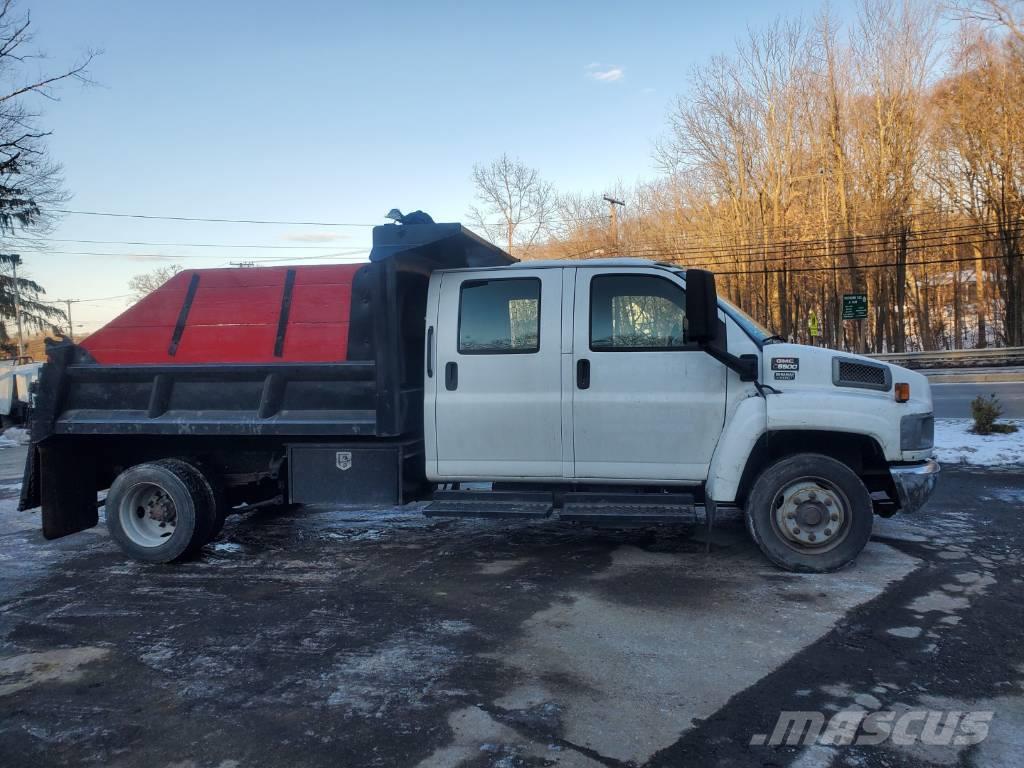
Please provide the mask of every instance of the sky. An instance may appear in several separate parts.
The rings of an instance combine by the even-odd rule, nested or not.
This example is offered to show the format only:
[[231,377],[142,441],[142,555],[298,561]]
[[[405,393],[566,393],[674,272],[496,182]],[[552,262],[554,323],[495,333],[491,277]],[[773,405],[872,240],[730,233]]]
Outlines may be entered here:
[[[103,49],[89,70],[95,85],[66,84],[58,102],[38,102],[53,158],[64,166],[69,210],[167,216],[351,223],[351,227],[228,224],[149,220],[66,214],[40,252],[23,251],[28,275],[43,284],[50,299],[80,299],[73,309],[76,334],[93,330],[126,308],[129,277],[173,262],[190,267],[219,267],[246,260],[279,264],[311,257],[318,261],[365,260],[371,229],[390,208],[427,210],[437,221],[463,221],[473,198],[471,167],[506,152],[538,170],[561,191],[601,192],[617,180],[629,184],[658,175],[651,154],[671,103],[685,92],[691,67],[730,49],[749,27],[765,26],[779,16],[815,16],[819,0],[691,2],[391,2],[221,0],[198,2],[20,0],[32,14],[36,46],[48,55],[47,67],[71,63],[88,49]],[[148,243],[144,245],[71,242],[86,240]],[[194,247],[184,243],[247,247]]]

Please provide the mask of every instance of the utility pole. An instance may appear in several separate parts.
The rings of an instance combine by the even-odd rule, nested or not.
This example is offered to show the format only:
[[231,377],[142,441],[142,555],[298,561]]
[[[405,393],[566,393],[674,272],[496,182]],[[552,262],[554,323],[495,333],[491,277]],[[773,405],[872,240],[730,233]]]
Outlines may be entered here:
[[606,194],[602,199],[609,203],[610,213],[610,227],[611,239],[614,246],[618,246],[618,219],[616,206],[624,207],[624,201]]
[[20,289],[18,281],[17,267],[21,257],[15,253],[12,263],[13,286],[18,340],[18,356],[22,357],[24,353],[23,325],[22,318],[20,296]]
[[75,342],[74,335],[72,313],[72,304],[79,303],[80,300],[66,299],[58,300],[58,303],[63,303],[67,306],[68,332],[68,337],[71,342]]

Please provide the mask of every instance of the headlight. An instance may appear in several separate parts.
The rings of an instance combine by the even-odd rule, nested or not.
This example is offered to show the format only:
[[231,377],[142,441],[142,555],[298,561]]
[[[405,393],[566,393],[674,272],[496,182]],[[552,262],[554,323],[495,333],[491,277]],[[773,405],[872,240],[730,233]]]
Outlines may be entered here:
[[934,418],[932,413],[926,414],[913,414],[903,416],[901,420],[901,450],[915,451],[933,448],[934,442]]

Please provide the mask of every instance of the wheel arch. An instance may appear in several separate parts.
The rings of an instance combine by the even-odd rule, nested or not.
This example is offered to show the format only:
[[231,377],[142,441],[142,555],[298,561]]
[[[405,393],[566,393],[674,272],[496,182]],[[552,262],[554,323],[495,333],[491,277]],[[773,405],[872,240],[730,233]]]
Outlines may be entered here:
[[859,476],[870,491],[884,491],[895,497],[890,491],[892,481],[881,445],[873,437],[864,434],[827,430],[790,429],[772,431],[761,434],[750,451],[736,487],[735,502],[744,507],[749,492],[757,478],[766,467],[786,457],[802,453],[813,453],[825,455],[843,463]]

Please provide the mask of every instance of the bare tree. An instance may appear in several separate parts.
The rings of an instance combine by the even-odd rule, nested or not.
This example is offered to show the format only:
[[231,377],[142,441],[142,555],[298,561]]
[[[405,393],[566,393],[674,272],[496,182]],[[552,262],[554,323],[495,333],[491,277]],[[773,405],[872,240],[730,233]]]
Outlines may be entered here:
[[505,243],[510,255],[527,257],[542,234],[547,232],[551,224],[556,196],[553,186],[541,178],[539,172],[503,153],[499,158],[488,164],[475,164],[472,176],[477,204],[471,207],[468,215],[472,222],[483,230],[492,241]]
[[30,99],[57,100],[56,87],[66,81],[88,82],[88,67],[97,52],[88,50],[78,61],[67,67],[48,72],[29,66],[29,62],[45,60],[45,55],[32,48],[31,16],[29,12],[19,13],[14,0],[0,0],[0,237],[20,231],[45,231],[52,222],[51,207],[66,200],[60,166],[49,159],[45,142],[49,133],[38,126],[39,113],[31,106]]
[[[715,56],[694,69],[688,90],[670,111],[668,129],[654,155],[666,175],[629,191],[630,212],[621,241],[625,253],[716,270],[721,292],[786,337],[806,340],[812,311],[824,343],[873,351],[1024,342],[1024,49],[1015,33],[1024,17],[1024,0],[963,0],[956,13],[969,42],[943,47],[938,14],[947,0],[860,0],[857,16],[846,30],[825,10],[813,25],[784,20],[749,32],[730,54]],[[600,230],[582,225],[587,196],[563,197],[556,243],[544,245],[552,254],[585,255],[600,251]],[[843,293],[868,293],[870,315],[861,323],[841,320]]]
[[183,266],[176,264],[161,266],[149,272],[133,276],[128,282],[128,287],[132,294],[130,304],[140,300],[160,287],[169,280],[183,270]]
[[983,25],[1004,28],[1015,39],[1018,45],[1024,45],[1024,0],[958,0],[952,4],[955,12],[962,20],[979,22]]

